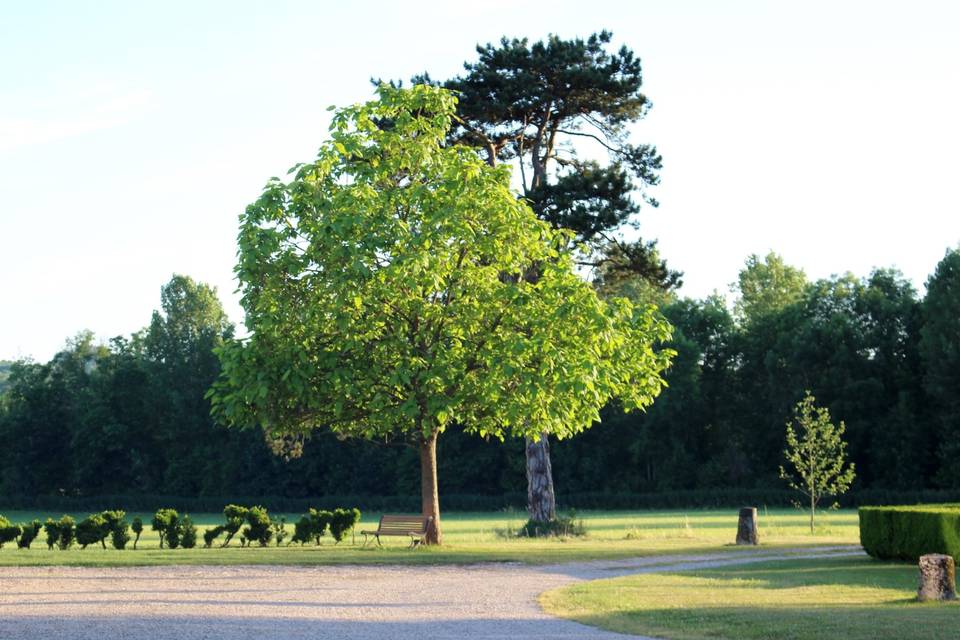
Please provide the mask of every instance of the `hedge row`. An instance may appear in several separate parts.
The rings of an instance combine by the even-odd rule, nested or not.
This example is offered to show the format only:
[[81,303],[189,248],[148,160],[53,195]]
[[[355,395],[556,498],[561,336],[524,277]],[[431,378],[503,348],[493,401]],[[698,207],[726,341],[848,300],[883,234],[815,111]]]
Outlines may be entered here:
[[923,554],[938,553],[950,555],[960,563],[960,504],[940,504],[936,505],[895,506],[867,506],[859,508],[860,534],[861,544],[867,553],[875,558],[916,561]]
[[[123,550],[130,540],[130,529],[135,535],[134,550],[143,530],[143,521],[134,517],[132,524],[125,520],[125,512],[121,510],[109,510],[89,515],[78,523],[71,516],[65,515],[58,520],[50,518],[44,523],[34,519],[31,523],[14,524],[0,514],[0,549],[6,543],[16,541],[18,548],[29,548],[42,529],[45,533],[48,551],[54,549],[67,550],[76,543],[83,549],[98,542],[104,550],[108,536],[114,549]],[[223,534],[227,534],[220,547],[226,547],[239,531],[241,547],[252,546],[254,542],[265,547],[273,540],[279,547],[288,536],[285,518],[272,518],[263,506],[245,507],[232,504],[222,509],[227,523],[209,528],[203,534],[204,546],[208,548]],[[360,520],[361,514],[358,509],[338,509],[327,511],[310,508],[296,524],[294,536],[289,544],[298,541],[301,545],[312,540],[319,545],[321,536],[328,530],[336,543],[341,542],[347,532],[353,529]],[[158,533],[160,548],[194,548],[197,543],[197,529],[189,516],[171,508],[158,509],[151,521],[151,528]]]
[[[188,497],[146,494],[125,495],[81,496],[62,495],[52,496],[0,496],[0,510],[36,510],[70,512],[103,510],[117,504],[124,504],[128,510],[153,512],[161,507],[196,513],[220,512],[225,503],[261,505],[273,512],[306,513],[310,508],[330,510],[345,504],[353,504],[366,511],[401,512],[416,512],[420,510],[419,496],[391,496],[341,495],[305,498],[281,496],[240,496]],[[615,509],[662,509],[733,508],[749,505],[773,507],[791,507],[796,497],[794,491],[732,488],[728,489],[673,491],[654,493],[608,493],[604,492],[560,493],[558,498],[560,510]],[[842,507],[856,507],[861,505],[960,502],[960,491],[906,491],[865,490],[841,495],[838,500]],[[444,494],[440,502],[445,511],[494,511],[510,509],[526,510],[527,493],[516,492],[499,495],[476,495]]]

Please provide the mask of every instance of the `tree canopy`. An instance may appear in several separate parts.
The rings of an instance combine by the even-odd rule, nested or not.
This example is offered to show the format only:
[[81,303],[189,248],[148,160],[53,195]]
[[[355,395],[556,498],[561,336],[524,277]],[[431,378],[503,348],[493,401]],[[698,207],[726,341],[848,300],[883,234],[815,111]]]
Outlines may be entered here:
[[449,91],[424,85],[403,89],[380,85],[377,100],[338,111],[333,117],[330,141],[323,145],[315,162],[295,167],[293,181],[270,180],[262,196],[241,215],[238,269],[250,338],[227,344],[220,351],[224,372],[211,393],[215,413],[229,424],[261,426],[276,433],[302,432],[325,426],[343,435],[410,440],[420,448],[424,515],[434,516],[435,529],[427,539],[439,542],[435,447],[437,437],[453,422],[471,433],[501,438],[545,431],[562,438],[578,433],[599,420],[599,408],[616,396],[627,410],[649,405],[660,390],[671,352],[654,348],[669,335],[669,324],[651,307],[638,307],[623,298],[604,302],[574,270],[568,235],[540,221],[510,190],[510,167],[489,167],[471,148],[445,145],[457,102]]
[[[648,189],[658,183],[662,160],[654,145],[630,143],[629,126],[643,119],[652,105],[642,90],[641,60],[626,46],[609,52],[612,33],[605,31],[583,38],[564,39],[554,35],[531,44],[526,38],[503,38],[498,44],[477,45],[477,61],[464,63],[464,74],[438,82],[425,73],[413,78],[413,83],[436,83],[459,94],[458,117],[449,133],[449,141],[479,148],[490,165],[514,160],[519,170],[521,191],[537,215],[555,228],[571,229],[590,251],[579,257],[582,263],[606,269],[608,279],[615,270],[638,274],[659,287],[669,289],[679,285],[681,274],[668,268],[657,252],[655,241],[625,240],[616,232],[624,226],[636,226],[640,206],[634,198],[636,194],[651,206],[658,206]],[[606,156],[607,163],[594,159]]]

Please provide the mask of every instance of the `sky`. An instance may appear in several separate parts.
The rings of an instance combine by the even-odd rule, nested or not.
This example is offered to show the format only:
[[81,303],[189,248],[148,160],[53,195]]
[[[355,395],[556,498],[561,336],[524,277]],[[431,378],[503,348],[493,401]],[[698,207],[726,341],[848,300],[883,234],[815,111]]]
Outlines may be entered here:
[[960,37],[960,3],[948,1],[736,1],[448,2],[61,2],[0,0],[0,359],[48,359],[74,334],[88,328],[104,340],[145,327],[160,301],[160,288],[177,272],[215,286],[232,320],[243,322],[233,274],[238,216],[271,177],[313,157],[326,135],[329,105],[346,105],[372,98],[371,77],[405,79],[423,70],[440,79],[455,75],[475,54],[474,46],[507,36],[540,39],[551,33],[570,38],[608,29],[643,60],[645,93],[654,105],[648,117],[632,129],[633,141],[656,144],[664,159],[657,209],[643,208],[639,234],[656,240],[670,267],[685,272],[681,295],[699,298],[716,291],[727,294],[747,256],[774,250],[813,279],[849,271],[864,277],[875,267],[897,267],[921,290],[946,250],[960,244]]

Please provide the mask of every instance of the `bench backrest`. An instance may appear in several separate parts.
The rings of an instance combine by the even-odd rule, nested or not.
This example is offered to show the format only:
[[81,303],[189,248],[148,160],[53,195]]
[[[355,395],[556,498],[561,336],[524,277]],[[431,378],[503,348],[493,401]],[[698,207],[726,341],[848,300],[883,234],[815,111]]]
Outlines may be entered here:
[[421,535],[425,534],[429,523],[433,517],[424,517],[420,515],[383,515],[381,517],[378,529],[382,532],[388,532],[402,534],[416,534]]

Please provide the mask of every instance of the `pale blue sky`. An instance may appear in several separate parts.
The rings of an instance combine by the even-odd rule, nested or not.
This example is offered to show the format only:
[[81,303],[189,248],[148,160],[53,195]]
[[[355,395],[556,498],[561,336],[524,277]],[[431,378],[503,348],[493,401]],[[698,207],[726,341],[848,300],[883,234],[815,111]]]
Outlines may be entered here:
[[327,108],[370,98],[369,77],[404,78],[427,69],[438,79],[457,73],[463,61],[474,58],[474,45],[507,36],[584,36],[606,27],[641,57],[653,112],[635,131],[635,140],[656,143],[664,157],[659,209],[643,212],[641,234],[656,239],[672,267],[686,272],[682,294],[700,298],[715,289],[726,292],[747,255],[773,249],[814,278],[849,270],[865,276],[873,266],[897,266],[920,287],[946,249],[960,242],[960,123],[960,3],[944,1],[880,2],[697,2],[671,1],[522,3],[501,1],[434,3],[348,2],[27,2],[0,0],[0,359],[27,356],[45,361],[78,330],[89,328],[105,339],[143,327],[159,303],[159,289],[176,272],[216,285],[233,320],[243,321],[232,281],[237,216],[270,177],[312,157],[326,133]]

